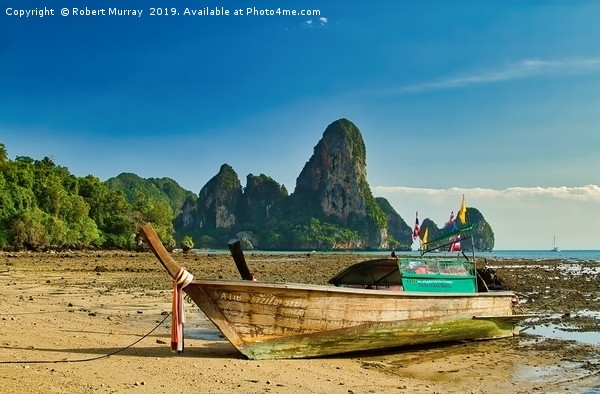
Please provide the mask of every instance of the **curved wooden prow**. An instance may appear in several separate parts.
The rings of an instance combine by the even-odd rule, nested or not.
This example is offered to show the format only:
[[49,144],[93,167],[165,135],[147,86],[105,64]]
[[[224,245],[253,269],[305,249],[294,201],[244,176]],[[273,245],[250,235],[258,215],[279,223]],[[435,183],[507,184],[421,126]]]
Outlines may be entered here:
[[160,240],[160,239],[150,223],[146,223],[140,230],[140,235],[145,239],[148,244],[150,248],[158,259],[167,270],[174,279],[181,267],[170,255]]
[[241,275],[242,279],[251,281],[253,280],[253,276],[249,270],[244,257],[241,245],[241,242],[237,239],[231,239],[228,243],[229,248],[232,256]]

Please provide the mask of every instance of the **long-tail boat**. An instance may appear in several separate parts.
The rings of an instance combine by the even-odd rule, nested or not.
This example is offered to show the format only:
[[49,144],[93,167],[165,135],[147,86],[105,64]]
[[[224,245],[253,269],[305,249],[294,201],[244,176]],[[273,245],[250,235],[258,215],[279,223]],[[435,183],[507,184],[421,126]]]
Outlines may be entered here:
[[[455,262],[421,258],[407,259],[387,258],[358,263],[333,278],[330,285],[319,285],[284,283],[267,283],[254,280],[245,262],[239,242],[230,241],[229,246],[243,280],[210,280],[194,279],[182,289],[198,306],[237,350],[250,359],[301,358],[324,356],[343,353],[447,341],[488,339],[508,337],[518,334],[517,322],[531,316],[521,313],[516,294],[505,290],[492,290],[479,280],[472,263],[461,260]],[[147,223],[140,232],[156,256],[173,278],[180,278],[183,270],[166,250],[151,225]]]

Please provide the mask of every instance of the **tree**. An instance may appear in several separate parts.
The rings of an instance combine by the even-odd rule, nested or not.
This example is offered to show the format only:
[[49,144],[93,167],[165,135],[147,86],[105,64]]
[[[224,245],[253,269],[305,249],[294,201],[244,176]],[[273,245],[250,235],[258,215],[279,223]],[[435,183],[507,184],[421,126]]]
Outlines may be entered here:
[[5,146],[1,141],[0,144],[0,164],[2,164],[6,163],[8,159],[7,155],[7,151]]
[[131,218],[131,205],[127,200],[123,192],[111,190],[107,184],[101,181],[95,176],[89,175],[78,179],[79,189],[79,194],[85,201],[89,207],[89,216],[97,225],[99,232],[99,238],[94,242],[99,246],[103,247],[128,249],[134,247],[135,241],[133,234],[137,231]]
[[189,250],[193,249],[194,245],[194,243],[192,237],[188,235],[185,235],[182,240],[181,242],[181,246],[184,252],[188,252]]
[[153,226],[162,242],[170,249],[174,248],[175,244],[173,222],[173,213],[168,204],[152,200],[140,192],[135,194],[133,206],[132,218],[137,228],[141,227],[145,222],[150,222]]
[[25,211],[15,216],[11,221],[10,228],[12,235],[11,244],[17,249],[32,249],[37,250],[49,245],[46,232],[43,225],[46,214],[37,207],[31,210]]

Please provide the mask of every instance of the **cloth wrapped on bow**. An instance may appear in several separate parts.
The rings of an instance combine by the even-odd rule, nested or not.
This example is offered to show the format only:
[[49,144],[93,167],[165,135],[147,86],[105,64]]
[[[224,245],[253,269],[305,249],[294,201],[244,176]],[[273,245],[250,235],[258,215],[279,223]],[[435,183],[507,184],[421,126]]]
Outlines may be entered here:
[[171,342],[171,349],[179,354],[182,354],[184,349],[183,334],[183,326],[185,322],[185,318],[183,298],[183,294],[182,290],[191,283],[194,278],[183,266],[178,272],[173,282],[173,292],[172,315]]

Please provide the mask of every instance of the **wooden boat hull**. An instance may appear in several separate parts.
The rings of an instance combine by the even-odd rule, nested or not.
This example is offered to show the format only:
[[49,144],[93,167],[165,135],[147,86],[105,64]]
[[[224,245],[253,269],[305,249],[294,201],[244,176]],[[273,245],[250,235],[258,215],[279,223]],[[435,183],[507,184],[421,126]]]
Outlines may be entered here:
[[[446,341],[485,339],[508,337],[517,333],[514,319],[505,319],[513,315],[514,294],[510,292],[467,294],[431,294],[343,288],[324,286],[277,284],[237,281],[194,281],[184,290],[189,295],[223,334],[242,354],[251,359],[315,357],[349,352]],[[477,315],[485,318],[474,319]]]
[[[513,309],[517,302],[515,293],[505,291],[480,293],[435,293],[361,289],[342,287],[244,281],[226,281],[194,280],[183,289],[231,343],[243,354],[251,359],[316,357],[349,352],[446,341],[500,338],[511,336],[516,332],[515,323],[526,315],[515,315]],[[159,260],[173,278],[177,277],[181,269],[164,248],[151,226],[147,224],[140,231]],[[246,277],[252,277],[248,271]]]

